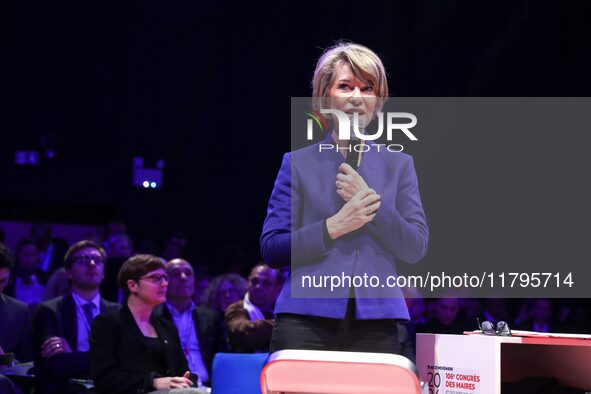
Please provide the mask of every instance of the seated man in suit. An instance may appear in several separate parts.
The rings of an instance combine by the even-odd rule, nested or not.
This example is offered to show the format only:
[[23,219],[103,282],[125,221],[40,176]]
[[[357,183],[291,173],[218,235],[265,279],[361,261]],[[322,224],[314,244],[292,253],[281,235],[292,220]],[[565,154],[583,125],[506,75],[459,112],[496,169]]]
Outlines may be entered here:
[[90,367],[89,350],[89,334],[92,321],[97,315],[118,309],[119,305],[106,301],[100,297],[99,288],[104,276],[104,263],[107,255],[101,246],[91,241],[83,240],[70,247],[64,258],[64,264],[71,288],[71,293],[42,303],[34,319],[34,327],[36,351],[35,361],[37,382],[36,393],[73,393],[86,391],[84,386],[72,384],[69,378],[88,379]]
[[166,272],[169,277],[169,285],[167,291],[167,302],[156,309],[154,313],[174,322],[178,330],[182,348],[189,365],[191,371],[197,374],[200,382],[205,383],[210,381],[213,358],[216,353],[226,351],[225,331],[223,325],[223,317],[216,312],[203,307],[196,306],[192,299],[195,289],[194,271],[190,263],[182,259],[173,259],[166,264]]
[[26,304],[2,293],[9,282],[11,270],[14,266],[14,260],[12,254],[5,245],[0,243],[0,318],[2,322],[0,325],[0,355],[6,353],[14,353],[16,358],[20,362],[25,362],[33,360],[34,353],[32,343],[32,328],[28,316],[28,308]]
[[274,316],[273,312],[276,299],[283,285],[281,272],[261,263],[253,268],[248,279],[248,287],[244,300],[233,303],[226,309],[225,318],[228,328],[228,333],[231,349],[236,352],[250,353],[255,352],[268,352],[274,321]]

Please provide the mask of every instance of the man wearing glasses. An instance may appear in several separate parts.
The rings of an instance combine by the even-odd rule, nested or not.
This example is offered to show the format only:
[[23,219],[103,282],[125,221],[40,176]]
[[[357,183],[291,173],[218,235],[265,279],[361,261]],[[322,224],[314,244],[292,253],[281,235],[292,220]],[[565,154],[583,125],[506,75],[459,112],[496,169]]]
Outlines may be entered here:
[[118,309],[119,305],[100,298],[99,288],[104,276],[104,266],[107,255],[100,245],[88,240],[82,240],[70,247],[64,258],[64,265],[71,289],[71,293],[42,303],[34,319],[34,326],[36,353],[35,361],[36,385],[36,393],[48,394],[55,393],[77,393],[86,391],[86,386],[74,382],[70,379],[88,379],[90,367],[89,356],[89,335],[92,322],[97,315]]

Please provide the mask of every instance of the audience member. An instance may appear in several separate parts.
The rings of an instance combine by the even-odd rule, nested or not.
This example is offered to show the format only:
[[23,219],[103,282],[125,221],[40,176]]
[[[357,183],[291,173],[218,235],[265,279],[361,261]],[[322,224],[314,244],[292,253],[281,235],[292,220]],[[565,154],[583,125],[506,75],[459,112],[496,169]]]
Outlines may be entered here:
[[10,280],[10,275],[11,271],[14,266],[14,260],[12,254],[4,244],[0,243],[0,316],[2,323],[0,326],[0,354],[10,353],[14,353],[17,360],[21,362],[25,362],[33,360],[34,352],[32,340],[32,327],[28,318],[28,308],[26,304],[2,293]]
[[195,288],[194,272],[192,266],[184,259],[174,259],[166,264],[166,272],[169,278],[169,284],[167,292],[167,302],[155,310],[156,314],[174,322],[179,334],[182,348],[189,365],[190,370],[198,375],[200,382],[205,383],[210,382],[213,357],[218,352],[222,352],[227,350],[222,317],[219,313],[203,307],[196,306],[192,299]]
[[546,333],[551,332],[560,332],[561,328],[553,318],[553,307],[552,303],[549,299],[542,298],[538,299],[530,299],[525,302],[525,307],[527,311],[527,320],[518,326],[521,329],[529,331],[542,332]]
[[[477,298],[465,298],[460,301],[463,321],[465,326],[467,330],[477,329],[478,323],[478,318],[482,322],[483,311],[481,299]],[[496,320],[494,323],[497,324]]]
[[274,311],[275,302],[283,285],[281,272],[271,268],[265,264],[258,264],[252,270],[248,279],[248,290],[243,299],[229,305],[225,313],[225,317],[228,328],[228,335],[232,351],[249,353],[254,352],[268,352],[274,321]]
[[36,393],[71,393],[86,392],[84,386],[70,383],[69,379],[88,379],[90,371],[89,334],[92,321],[97,315],[119,309],[119,305],[108,302],[100,297],[99,287],[104,275],[105,251],[101,246],[91,241],[83,240],[73,245],[66,253],[64,263],[66,275],[71,284],[71,293],[51,300],[41,304],[34,321],[36,348],[35,366],[36,370]]
[[31,238],[26,238],[20,240],[17,246],[16,253],[16,265],[13,273],[11,282],[4,292],[9,295],[25,303],[32,308],[42,301],[44,286],[47,280],[47,274],[39,268],[40,256],[36,241]]
[[580,300],[567,300],[572,304],[571,309],[566,325],[568,332],[576,333],[587,334],[591,333],[591,318],[589,309],[588,300],[584,299]]
[[63,260],[69,244],[62,238],[53,238],[52,233],[52,226],[48,223],[33,223],[31,226],[30,237],[35,240],[39,249],[40,259],[40,270],[44,272],[47,278],[48,277],[63,264]]
[[168,277],[165,271],[165,263],[161,258],[151,255],[136,255],[127,260],[121,268],[118,277],[119,285],[127,297],[127,303],[118,311],[98,316],[93,323],[90,342],[91,346],[91,374],[98,392],[111,394],[126,393],[145,393],[154,390],[191,387],[193,383],[189,378],[188,365],[183,353],[178,333],[173,323],[152,313],[155,307],[165,302],[168,283]]
[[416,332],[419,333],[459,334],[463,332],[464,328],[458,317],[460,310],[460,306],[459,299],[455,298],[440,298],[435,301],[435,317],[426,323],[416,325]]
[[133,243],[130,237],[126,234],[113,234],[106,240],[105,247],[109,258],[130,258],[133,254]]
[[43,301],[45,301],[64,295],[68,294],[70,291],[69,282],[65,268],[61,267],[54,271],[45,285],[43,293]]
[[125,234],[112,234],[105,244],[107,248],[107,253],[109,257],[105,269],[105,279],[101,286],[101,293],[104,298],[113,302],[123,303],[124,301],[123,291],[117,286],[117,276],[121,267],[126,260],[133,255],[133,243],[130,237]]
[[105,226],[105,230],[103,238],[107,243],[111,236],[116,235],[122,235],[127,234],[127,226],[124,221],[118,220],[112,220]]
[[197,276],[195,280],[195,291],[193,296],[193,300],[197,306],[205,306],[205,294],[211,282],[210,276]]
[[552,324],[551,323],[553,308],[552,302],[548,299],[534,299],[531,312],[531,327],[532,331],[541,332],[553,332],[560,331],[560,329]]
[[484,303],[483,319],[491,322],[496,325],[498,321],[507,321],[509,318],[507,311],[506,301],[502,298],[487,298]]
[[144,238],[134,243],[135,254],[146,254],[157,255],[160,250],[159,249],[156,242],[151,239]]
[[415,297],[406,299],[407,306],[409,311],[410,319],[413,323],[417,324],[421,324],[426,323],[427,319],[426,318],[426,307],[424,298],[419,296]]
[[163,250],[161,255],[164,259],[168,261],[177,258],[183,258],[185,253],[185,249],[187,245],[187,240],[184,234],[180,232],[173,232],[165,241],[163,246]]
[[224,313],[229,305],[242,299],[246,293],[247,283],[243,277],[233,273],[228,273],[215,277],[210,284],[204,296],[206,307]]

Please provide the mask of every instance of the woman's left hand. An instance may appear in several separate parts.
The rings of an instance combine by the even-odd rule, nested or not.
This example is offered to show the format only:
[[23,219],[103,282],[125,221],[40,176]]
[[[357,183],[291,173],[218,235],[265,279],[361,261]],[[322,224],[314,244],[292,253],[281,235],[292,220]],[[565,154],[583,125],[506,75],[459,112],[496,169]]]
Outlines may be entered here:
[[337,179],[335,183],[337,190],[337,194],[346,202],[350,201],[360,190],[368,189],[368,186],[363,178],[359,174],[359,173],[346,163],[342,163],[339,167],[339,174],[337,174]]

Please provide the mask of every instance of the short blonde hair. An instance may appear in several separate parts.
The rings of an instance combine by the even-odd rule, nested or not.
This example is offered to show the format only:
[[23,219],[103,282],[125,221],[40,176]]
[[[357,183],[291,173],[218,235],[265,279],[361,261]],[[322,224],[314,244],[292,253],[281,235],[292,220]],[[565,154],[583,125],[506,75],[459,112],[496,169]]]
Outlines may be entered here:
[[318,112],[323,106],[323,98],[327,97],[330,89],[334,81],[334,72],[337,65],[341,62],[346,62],[350,67],[355,77],[359,80],[372,86],[378,98],[380,98],[376,104],[376,112],[381,110],[383,103],[388,96],[388,86],[386,72],[381,60],[377,54],[368,48],[362,45],[348,42],[339,42],[334,45],[326,49],[317,62],[312,82],[313,109]]

